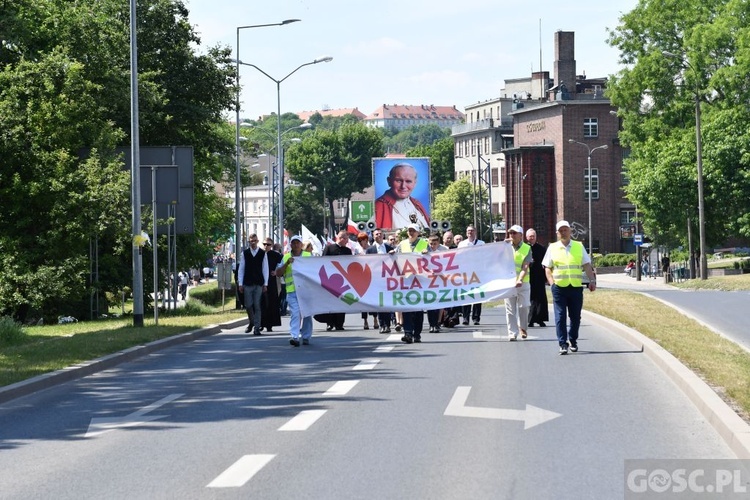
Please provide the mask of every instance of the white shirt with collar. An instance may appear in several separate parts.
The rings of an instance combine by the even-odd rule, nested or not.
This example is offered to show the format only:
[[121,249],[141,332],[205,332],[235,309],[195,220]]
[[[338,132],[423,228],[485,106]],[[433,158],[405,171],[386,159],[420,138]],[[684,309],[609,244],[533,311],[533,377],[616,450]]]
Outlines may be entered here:
[[473,246],[480,246],[485,244],[485,242],[481,240],[477,239],[470,241],[468,238],[463,240],[459,243],[458,248],[468,247]]

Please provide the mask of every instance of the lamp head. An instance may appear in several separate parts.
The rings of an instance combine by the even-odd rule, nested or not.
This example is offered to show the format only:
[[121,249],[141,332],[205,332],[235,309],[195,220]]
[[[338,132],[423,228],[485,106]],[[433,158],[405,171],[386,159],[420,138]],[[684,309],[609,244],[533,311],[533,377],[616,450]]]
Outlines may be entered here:
[[318,58],[314,60],[314,62],[315,64],[323,62],[329,62],[333,60],[333,57],[331,56],[323,56],[325,57]]

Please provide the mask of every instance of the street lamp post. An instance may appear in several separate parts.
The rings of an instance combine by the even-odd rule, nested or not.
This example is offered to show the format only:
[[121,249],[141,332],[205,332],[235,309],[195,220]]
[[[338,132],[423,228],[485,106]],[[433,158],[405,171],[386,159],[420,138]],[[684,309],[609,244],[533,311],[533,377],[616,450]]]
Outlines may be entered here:
[[699,74],[695,67],[685,58],[668,51],[661,51],[664,56],[681,60],[684,65],[695,73],[695,92],[694,96],[695,106],[696,148],[698,203],[699,227],[700,276],[700,280],[706,280],[708,275],[706,248],[705,221],[705,212],[703,182],[702,149],[701,118],[701,108],[700,103],[701,97],[699,83]]
[[281,79],[274,78],[256,65],[250,63],[246,63],[238,59],[236,61],[238,65],[243,65],[253,67],[265,76],[276,83],[277,89],[277,148],[279,171],[279,223],[277,241],[283,241],[284,211],[284,165],[282,143],[280,93],[280,84],[303,67],[316,64],[323,62],[330,62],[333,58],[328,55],[300,65]]
[[[269,166],[269,181],[268,185],[269,211],[269,231],[272,231],[275,227],[273,215],[276,215],[274,208],[277,208],[276,199],[279,193],[276,193],[277,183],[277,178],[276,167],[279,163],[281,154],[277,151],[276,154],[276,163]],[[294,130],[304,130],[312,128],[312,124],[308,122],[292,127],[291,127],[282,132],[282,150],[283,148],[283,136]],[[278,139],[267,131],[252,124],[243,122],[242,127],[252,128],[275,141]],[[288,140],[291,142],[301,142],[301,139],[295,137]],[[271,237],[275,237],[278,231],[274,231]],[[274,148],[279,147],[276,144]],[[246,138],[242,137],[241,140]]]
[[247,29],[277,26],[285,25],[300,21],[300,19],[288,19],[278,23],[241,26],[236,28],[236,75],[237,83],[235,108],[236,106],[236,120],[235,165],[236,169],[235,174],[235,264],[238,264],[240,254],[242,250],[242,242],[240,212],[240,150],[240,89],[239,80],[240,76],[239,67],[240,55],[239,51],[240,45],[240,30]]
[[571,139],[569,139],[568,143],[575,143],[583,146],[587,148],[588,182],[588,233],[589,247],[588,252],[591,257],[593,254],[593,242],[592,219],[592,182],[591,159],[592,154],[597,150],[602,149],[608,149],[608,145],[602,145],[592,149],[588,144]]

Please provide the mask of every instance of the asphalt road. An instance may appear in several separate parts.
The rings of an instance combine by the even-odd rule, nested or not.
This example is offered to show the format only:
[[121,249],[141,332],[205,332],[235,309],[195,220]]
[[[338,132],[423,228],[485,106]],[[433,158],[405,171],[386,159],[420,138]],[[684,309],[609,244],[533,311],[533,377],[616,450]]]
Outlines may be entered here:
[[634,279],[621,275],[609,275],[603,274],[598,277],[601,288],[629,289],[647,294],[675,308],[687,316],[700,322],[746,349],[750,352],[750,329],[747,324],[750,317],[750,292],[746,291],[684,290],[665,285],[662,278],[654,279],[645,278],[639,282]]
[[[624,460],[632,458],[735,458],[715,431],[677,387],[639,350],[602,326],[583,320],[579,353],[559,357],[553,327],[531,329],[529,340],[511,343],[504,339],[504,316],[501,309],[484,310],[482,325],[423,335],[423,344],[404,345],[392,336],[358,330],[326,334],[316,322],[312,345],[292,349],[285,333],[252,338],[241,328],[164,350],[109,370],[0,405],[0,495],[3,499],[162,498],[487,498],[540,499],[622,498],[624,493]],[[350,314],[348,324],[360,326],[362,320]]]

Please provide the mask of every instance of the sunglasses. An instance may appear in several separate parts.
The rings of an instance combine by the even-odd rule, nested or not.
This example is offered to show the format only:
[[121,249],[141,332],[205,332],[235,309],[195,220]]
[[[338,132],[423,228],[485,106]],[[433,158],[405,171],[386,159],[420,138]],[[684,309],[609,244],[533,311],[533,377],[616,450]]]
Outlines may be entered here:
[[263,243],[263,246],[272,246],[272,243]]

